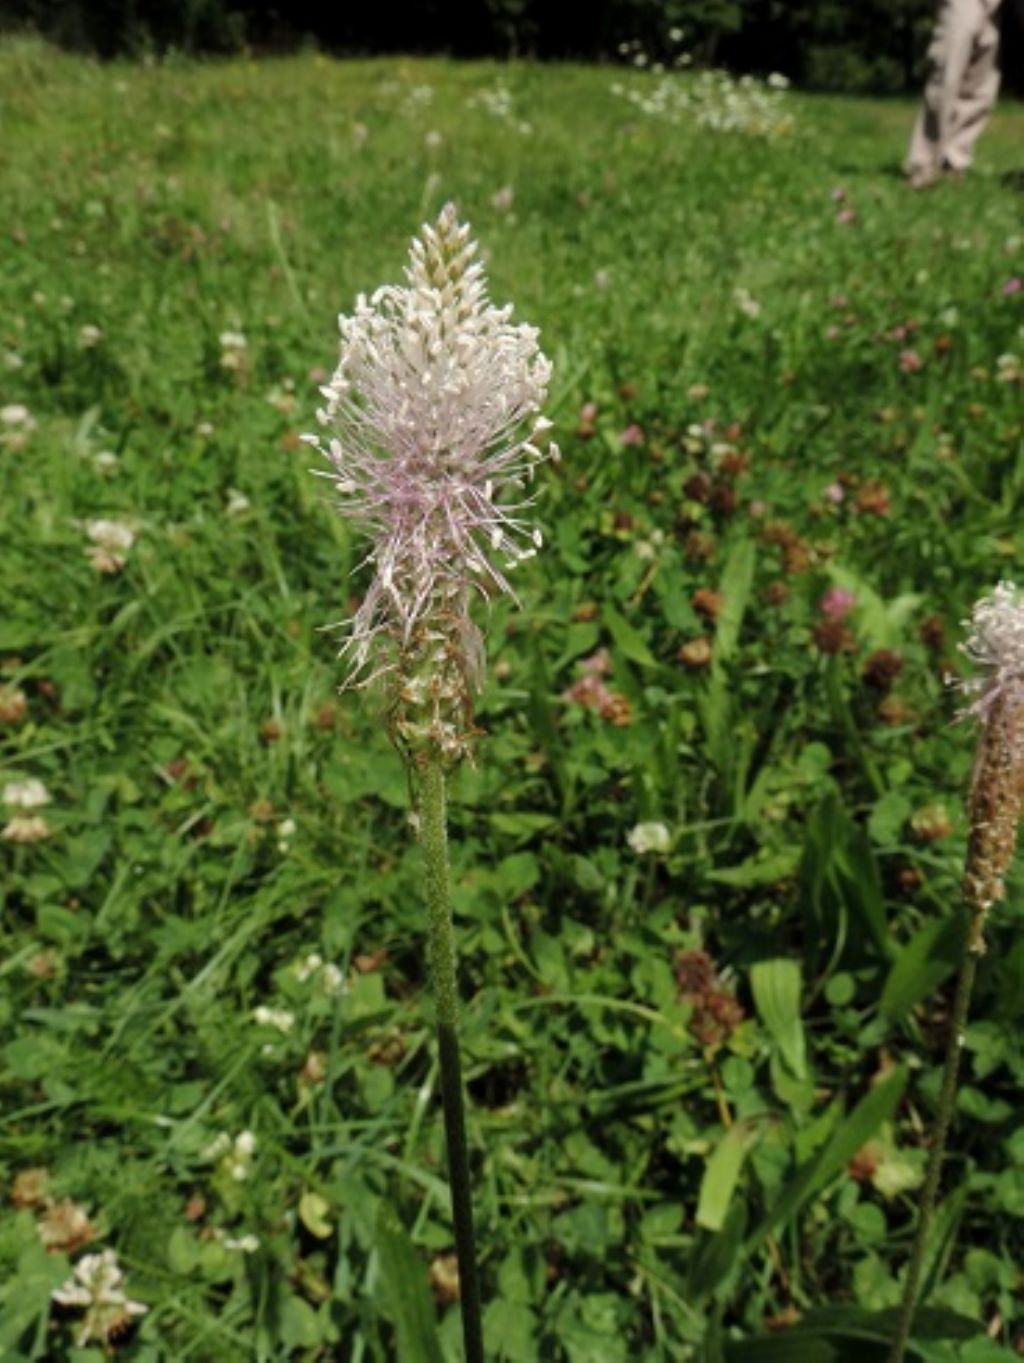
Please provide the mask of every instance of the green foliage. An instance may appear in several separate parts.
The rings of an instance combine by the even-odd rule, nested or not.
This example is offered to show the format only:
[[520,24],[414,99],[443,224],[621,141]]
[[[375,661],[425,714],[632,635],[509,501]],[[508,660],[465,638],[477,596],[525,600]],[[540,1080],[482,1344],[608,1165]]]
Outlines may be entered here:
[[[1024,464],[1017,355],[1021,353],[1019,198],[1001,177],[1016,168],[1023,120],[1007,107],[987,133],[974,179],[912,198],[895,176],[912,105],[793,96],[794,132],[772,143],[659,123],[613,95],[607,70],[404,61],[94,65],[21,40],[0,47],[6,245],[0,255],[0,408],[28,408],[0,423],[0,786],[34,777],[50,789],[46,840],[4,840],[0,969],[0,1357],[98,1363],[100,1345],[74,1345],[78,1315],[49,1296],[90,1249],[117,1248],[131,1296],[150,1307],[116,1349],[128,1363],[458,1358],[441,1126],[426,994],[421,860],[407,828],[405,772],[380,731],[373,696],[339,695],[332,633],[366,579],[300,445],[336,348],[335,313],[401,270],[409,234],[453,196],[487,248],[493,296],[536,325],[556,367],[550,407],[564,459],[538,479],[547,546],[518,582],[523,607],[485,610],[490,658],[478,765],[461,773],[452,797],[455,904],[489,1357],[515,1363],[867,1358],[883,1346],[914,1221],[949,1000],[972,735],[942,677],[956,662],[956,623],[1018,556]],[[964,1082],[916,1347],[928,1363],[1010,1358],[1020,1336],[1024,1174],[1021,898],[1018,876],[993,921],[966,1045]],[[11,1204],[14,1179],[38,1168],[89,1217],[93,1240],[45,1252],[45,1204]],[[97,571],[86,526],[120,520],[136,534],[120,572]],[[829,653],[821,599],[838,586],[858,598]],[[572,698],[588,664],[615,698],[607,713]],[[628,840],[638,824],[665,825],[652,851]],[[833,189],[858,216],[839,223]]]

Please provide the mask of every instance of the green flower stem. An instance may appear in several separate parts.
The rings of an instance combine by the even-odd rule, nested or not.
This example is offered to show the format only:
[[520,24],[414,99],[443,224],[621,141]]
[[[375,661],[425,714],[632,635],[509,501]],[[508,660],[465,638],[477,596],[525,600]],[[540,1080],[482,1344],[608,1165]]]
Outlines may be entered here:
[[907,1270],[902,1303],[888,1363],[902,1363],[912,1331],[928,1244],[928,1234],[936,1200],[947,1139],[955,1104],[958,1074],[970,1001],[979,959],[984,950],[983,936],[984,914],[975,911],[972,916],[963,958],[959,970],[949,1026],[944,1072],[921,1199],[917,1230]]
[[450,874],[447,846],[445,774],[441,763],[430,760],[422,773],[419,802],[420,836],[425,856],[429,918],[429,962],[435,1001],[440,1071],[452,1204],[466,1363],[484,1363],[479,1284],[478,1280],[460,1055],[457,1031],[457,1000],[456,961],[450,896]]

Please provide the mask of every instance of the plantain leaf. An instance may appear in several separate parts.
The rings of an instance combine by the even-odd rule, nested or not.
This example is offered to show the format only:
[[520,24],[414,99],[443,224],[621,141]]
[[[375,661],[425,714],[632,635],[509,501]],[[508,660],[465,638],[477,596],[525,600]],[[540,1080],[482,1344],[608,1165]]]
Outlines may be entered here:
[[723,599],[723,607],[717,621],[714,645],[714,657],[716,666],[729,660],[736,650],[741,625],[752,590],[756,559],[756,545],[752,539],[743,539],[733,548],[725,565],[719,585],[719,591]]
[[445,1363],[438,1337],[434,1310],[428,1289],[426,1268],[390,1206],[382,1202],[377,1218],[374,1243],[379,1256],[387,1312],[396,1329],[396,1363]]
[[697,1224],[706,1230],[719,1231],[724,1224],[746,1155],[757,1139],[757,1125],[739,1120],[728,1129],[707,1161],[700,1189],[696,1219]]
[[758,962],[752,967],[750,976],[752,992],[757,1010],[790,1071],[797,1079],[805,1079],[807,1074],[805,1037],[800,1013],[802,982],[800,966],[796,961],[785,958],[776,958],[771,960]]
[[967,914],[962,911],[954,916],[932,922],[919,930],[897,956],[891,967],[882,990],[880,1013],[886,1021],[895,1022],[905,1017],[918,1002],[932,994],[955,969],[962,955],[967,926]]
[[611,606],[605,606],[602,612],[602,619],[611,634],[618,652],[631,661],[645,667],[657,666],[657,661],[651,653],[647,645],[633,624]]
[[748,1252],[769,1234],[792,1221],[803,1205],[845,1167],[856,1153],[891,1115],[903,1094],[907,1081],[907,1073],[904,1067],[897,1067],[888,1077],[876,1085],[865,1095],[846,1119],[838,1123],[831,1136],[821,1150],[801,1167],[751,1234],[747,1243]]

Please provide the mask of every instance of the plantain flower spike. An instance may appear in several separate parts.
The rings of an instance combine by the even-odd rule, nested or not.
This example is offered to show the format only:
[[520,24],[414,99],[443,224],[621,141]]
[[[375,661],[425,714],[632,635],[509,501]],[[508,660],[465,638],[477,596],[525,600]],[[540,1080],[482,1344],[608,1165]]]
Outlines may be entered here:
[[1012,582],[1000,582],[991,596],[978,601],[968,622],[970,633],[962,648],[981,673],[962,685],[974,698],[966,711],[980,721],[981,731],[968,802],[970,828],[964,889],[973,920],[970,943],[974,950],[981,950],[984,918],[990,906],[1004,896],[1004,877],[1014,854],[1024,795],[1024,598]]
[[390,731],[406,756],[420,763],[434,756],[451,763],[471,754],[472,701],[484,678],[483,638],[469,616],[470,600],[506,593],[516,598],[507,574],[538,550],[543,539],[528,517],[534,500],[526,491],[538,464],[558,451],[544,439],[552,424],[540,414],[552,370],[533,327],[510,322],[512,308],[491,305],[476,243],[450,203],[412,242],[405,285],[384,285],[339,320],[341,340],[338,368],[322,391],[327,404],[317,415],[327,435],[303,437],[327,458],[337,511],[368,536],[372,580],[355,616],[343,624],[348,686],[385,678]]

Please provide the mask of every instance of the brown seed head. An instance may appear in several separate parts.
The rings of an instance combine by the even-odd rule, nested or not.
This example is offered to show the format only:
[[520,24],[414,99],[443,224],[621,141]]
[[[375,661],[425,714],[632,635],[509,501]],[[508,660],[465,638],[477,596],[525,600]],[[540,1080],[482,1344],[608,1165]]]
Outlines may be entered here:
[[1024,705],[1012,696],[1003,695],[996,698],[988,710],[976,757],[968,803],[969,836],[964,891],[968,905],[981,916],[1004,895],[1004,876],[1014,854],[1024,792]]
[[709,666],[713,657],[713,651],[711,639],[707,636],[699,636],[680,647],[676,655],[677,659],[685,667],[691,670],[700,670]]
[[704,587],[697,590],[691,598],[691,605],[696,612],[708,620],[714,620],[718,618],[724,607],[724,598],[720,593],[710,588]]
[[68,1198],[52,1204],[38,1223],[39,1235],[45,1249],[51,1253],[65,1252],[71,1254],[93,1239],[96,1232],[83,1208]]
[[852,652],[855,647],[855,639],[848,626],[841,620],[827,618],[816,622],[813,631],[813,640],[819,651],[827,655],[833,655]]
[[903,660],[899,655],[889,649],[879,649],[872,653],[867,659],[862,672],[863,682],[879,691],[888,691],[903,668]]
[[20,688],[13,686],[0,686],[0,724],[7,725],[14,725],[23,721],[28,711],[27,699],[24,692]]
[[15,1178],[12,1185],[10,1196],[12,1204],[18,1209],[32,1209],[43,1205],[49,1200],[50,1184],[50,1175],[48,1169],[41,1167],[33,1167],[21,1171]]
[[716,550],[716,542],[714,537],[708,533],[694,530],[688,535],[684,544],[684,554],[688,561],[695,562],[702,562],[712,559]]

